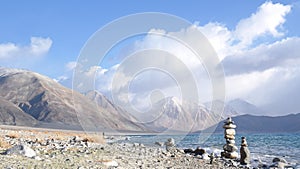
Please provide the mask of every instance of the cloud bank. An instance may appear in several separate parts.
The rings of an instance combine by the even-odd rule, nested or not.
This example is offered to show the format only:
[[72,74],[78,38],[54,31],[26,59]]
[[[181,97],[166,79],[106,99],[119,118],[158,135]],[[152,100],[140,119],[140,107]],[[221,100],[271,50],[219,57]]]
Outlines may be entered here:
[[[195,24],[178,32],[168,32],[164,30],[155,29],[149,30],[149,34],[138,40],[128,48],[128,54],[133,50],[137,50],[153,48],[170,52],[188,66],[193,73],[197,81],[199,92],[203,96],[202,100],[209,99],[212,91],[209,76],[205,70],[205,66],[195,60],[191,52],[175,42],[165,37],[170,36],[180,36],[192,42],[198,41],[193,36],[193,29],[198,29],[206,36],[215,50],[225,70],[226,86],[226,94],[227,100],[242,98],[264,108],[270,115],[294,113],[299,112],[300,107],[297,103],[300,97],[297,91],[300,91],[300,70],[299,66],[300,60],[300,53],[299,49],[300,41],[300,37],[286,37],[285,33],[284,24],[286,21],[286,16],[292,11],[292,6],[268,1],[261,5],[258,9],[247,18],[242,18],[236,25],[234,29],[229,29],[224,23],[211,22],[204,25]],[[132,92],[131,99],[133,103],[138,105],[147,102],[152,92],[156,89],[161,89],[166,97],[172,93],[178,93],[176,83],[165,77],[165,74],[158,73],[153,71],[144,73],[144,79],[141,73],[132,84]],[[96,76],[91,78],[96,78],[96,89],[108,95],[112,88],[112,79],[119,65],[119,64],[108,68],[104,68],[100,66],[92,67],[85,72],[86,76],[93,75],[96,71]],[[73,69],[75,64],[73,61],[66,65],[68,71]],[[122,49],[122,57],[126,56],[126,50]],[[157,36],[150,35],[150,33],[157,33]]]

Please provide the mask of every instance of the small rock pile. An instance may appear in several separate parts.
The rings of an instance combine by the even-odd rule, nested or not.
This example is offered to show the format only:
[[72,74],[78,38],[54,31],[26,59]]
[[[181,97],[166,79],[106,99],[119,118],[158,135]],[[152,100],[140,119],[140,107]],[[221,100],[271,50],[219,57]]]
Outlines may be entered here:
[[166,149],[168,152],[172,152],[176,150],[176,149],[175,145],[176,147],[175,140],[173,138],[169,138],[165,143],[166,147]]
[[243,165],[249,165],[250,163],[250,152],[248,148],[247,142],[245,137],[242,137],[240,152],[240,164]]
[[238,154],[237,152],[238,148],[235,145],[235,136],[236,132],[235,130],[236,126],[232,120],[230,116],[225,122],[225,124],[223,126],[224,130],[225,129],[224,133],[226,141],[226,143],[223,147],[223,151],[224,150],[221,154],[221,156],[227,158],[231,159],[235,159],[238,158]]

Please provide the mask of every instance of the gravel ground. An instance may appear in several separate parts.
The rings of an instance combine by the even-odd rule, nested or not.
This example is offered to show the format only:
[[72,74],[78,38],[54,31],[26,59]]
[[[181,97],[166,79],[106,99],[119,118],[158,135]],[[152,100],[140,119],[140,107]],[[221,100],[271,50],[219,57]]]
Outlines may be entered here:
[[220,158],[216,158],[214,164],[209,164],[209,160],[201,159],[201,156],[194,156],[189,154],[185,154],[182,150],[175,149],[172,153],[167,151],[162,147],[145,147],[144,145],[136,143],[131,144],[127,143],[104,143],[103,139],[96,139],[96,135],[86,135],[81,133],[44,131],[24,130],[19,130],[0,129],[0,149],[1,153],[0,158],[0,168],[76,168],[80,169],[87,168],[122,168],[126,169],[135,168],[203,168],[237,168],[235,167],[230,167],[228,161],[226,162]]

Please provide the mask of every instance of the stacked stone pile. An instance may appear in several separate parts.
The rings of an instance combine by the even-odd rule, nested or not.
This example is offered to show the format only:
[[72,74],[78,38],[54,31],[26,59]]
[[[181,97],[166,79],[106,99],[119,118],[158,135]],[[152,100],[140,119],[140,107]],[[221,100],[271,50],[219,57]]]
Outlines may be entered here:
[[169,138],[165,143],[166,147],[166,149],[168,152],[172,152],[176,150],[176,149],[175,145],[176,147],[175,140],[173,138]]
[[242,137],[240,152],[240,163],[243,165],[249,165],[250,163],[250,151],[249,151],[247,142],[245,137]]
[[223,147],[223,151],[224,150],[221,154],[221,156],[227,158],[232,159],[236,159],[238,157],[238,153],[237,152],[238,148],[235,145],[235,136],[236,132],[235,130],[236,126],[230,117],[225,121],[225,125],[224,123],[223,128],[225,129],[224,133],[226,141],[226,143]]

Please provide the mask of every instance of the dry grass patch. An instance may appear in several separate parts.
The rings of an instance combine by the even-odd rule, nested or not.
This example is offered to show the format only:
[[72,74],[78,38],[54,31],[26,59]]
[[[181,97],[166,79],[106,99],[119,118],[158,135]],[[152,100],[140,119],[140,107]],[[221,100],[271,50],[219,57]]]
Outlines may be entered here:
[[7,149],[12,147],[12,145],[11,145],[5,140],[3,139],[5,138],[0,137],[0,148],[3,149]]
[[12,131],[10,132],[4,136],[12,139],[20,138],[19,137],[21,136],[17,133]]
[[90,142],[94,143],[105,144],[105,139],[103,138],[103,134],[99,132],[93,132],[88,133],[79,131],[75,131],[61,130],[62,131],[56,130],[52,130],[40,129],[42,130],[36,129],[30,129],[16,130],[14,129],[9,131],[4,135],[0,136],[1,137],[3,138],[8,137],[12,139],[16,139],[20,138],[34,140],[42,141],[47,138],[49,139],[60,140],[67,140],[75,136],[80,140],[84,141],[85,142]]
[[84,134],[81,136],[80,137],[84,139],[81,141],[91,142],[96,143],[105,144],[105,139],[102,137],[104,136],[96,133],[86,133],[88,134]]

